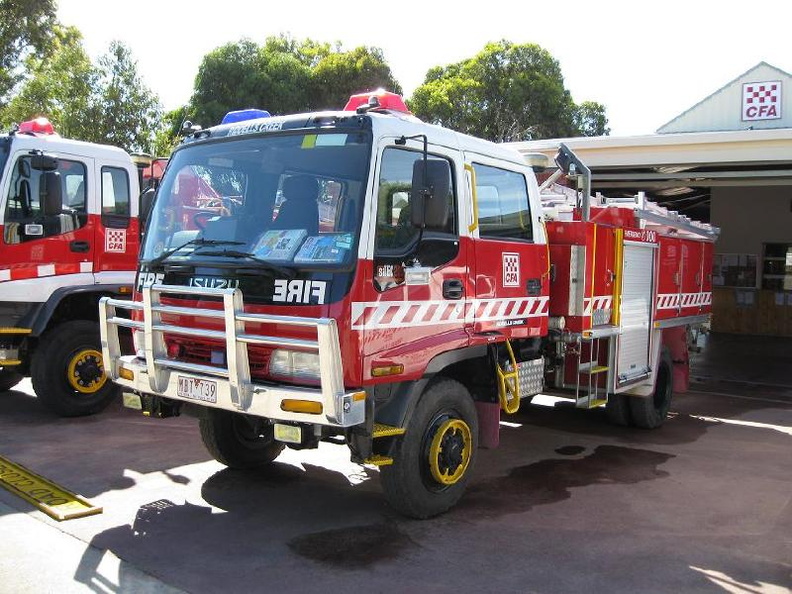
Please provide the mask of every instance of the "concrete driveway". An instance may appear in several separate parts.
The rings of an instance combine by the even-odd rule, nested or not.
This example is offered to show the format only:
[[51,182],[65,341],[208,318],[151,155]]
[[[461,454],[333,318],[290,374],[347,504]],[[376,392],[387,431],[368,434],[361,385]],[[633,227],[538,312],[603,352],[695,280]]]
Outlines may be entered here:
[[58,420],[39,405],[26,382],[0,397],[0,454],[104,506],[103,514],[58,523],[0,488],[0,592],[340,592],[358,588],[371,592],[604,592],[608,593],[697,592],[781,593],[792,589],[792,391],[779,388],[751,389],[719,385],[714,395],[706,383],[674,401],[672,417],[660,431],[623,429],[608,424],[600,411],[579,411],[544,400],[505,420],[499,450],[481,450],[472,486],[459,506],[442,517],[423,522],[403,519],[386,506],[375,471],[351,464],[345,447],[323,444],[318,451],[286,451],[269,470],[249,475],[224,468],[205,453],[193,418],[151,420],[117,406],[95,417]]

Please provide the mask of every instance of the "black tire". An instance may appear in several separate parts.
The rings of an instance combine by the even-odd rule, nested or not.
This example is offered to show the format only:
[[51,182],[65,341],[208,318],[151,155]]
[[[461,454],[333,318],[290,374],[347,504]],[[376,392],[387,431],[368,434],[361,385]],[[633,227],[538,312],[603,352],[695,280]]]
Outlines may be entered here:
[[218,409],[208,409],[205,416],[200,419],[199,423],[202,440],[209,453],[219,462],[231,468],[243,470],[258,468],[268,465],[278,457],[285,445],[275,440],[273,425],[266,420]]
[[630,407],[630,397],[623,394],[609,394],[606,409],[606,414],[609,421],[615,425],[624,426],[628,426],[632,425],[632,421]]
[[450,379],[441,379],[429,386],[422,395],[409,421],[406,432],[394,446],[394,464],[381,467],[381,481],[386,498],[392,507],[404,515],[419,519],[424,519],[443,513],[456,504],[463,494],[474,466],[478,442],[478,420],[473,400],[465,387],[458,382]]
[[31,371],[32,385],[40,402],[60,416],[69,417],[89,415],[103,410],[120,392],[120,387],[110,381],[104,373],[99,329],[97,323],[85,320],[78,320],[59,325],[44,335],[34,356]]
[[24,377],[23,375],[12,370],[2,369],[4,370],[0,370],[0,392],[4,392],[9,390],[18,384]]
[[657,373],[654,394],[650,397],[629,397],[631,417],[635,426],[646,429],[653,429],[661,426],[667,418],[671,403],[673,391],[673,372],[671,356],[667,348],[663,347],[660,357]]

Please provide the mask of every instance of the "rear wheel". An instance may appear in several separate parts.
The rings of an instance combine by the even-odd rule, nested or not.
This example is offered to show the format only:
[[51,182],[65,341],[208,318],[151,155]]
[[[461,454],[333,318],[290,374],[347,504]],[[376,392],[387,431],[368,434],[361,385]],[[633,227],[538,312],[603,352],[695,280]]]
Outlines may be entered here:
[[0,371],[0,392],[4,392],[9,390],[18,384],[22,380],[24,376],[14,371],[4,369]]
[[614,424],[622,426],[628,426],[632,424],[630,408],[630,397],[623,394],[609,394],[606,409],[606,414],[609,421]]
[[42,337],[32,363],[31,374],[33,387],[39,400],[58,415],[67,417],[94,414],[104,409],[120,391],[119,387],[108,380],[104,372],[99,331],[96,323],[84,320],[79,320],[65,323],[52,329]]
[[393,465],[381,467],[381,481],[387,501],[400,513],[414,518],[423,519],[445,512],[458,502],[464,492],[474,464],[478,441],[478,422],[474,403],[465,387],[454,380],[442,379],[428,388],[422,395],[410,420],[406,432],[395,445]]
[[201,418],[199,423],[202,440],[209,453],[219,462],[233,469],[250,469],[264,466],[274,461],[284,448],[284,444],[274,440],[274,430],[272,424],[265,420],[227,411],[209,408],[205,417]]
[[629,397],[632,421],[638,427],[648,429],[656,428],[662,425],[666,419],[670,408],[673,390],[673,374],[672,361],[669,350],[663,346],[658,367],[654,393],[649,397]]

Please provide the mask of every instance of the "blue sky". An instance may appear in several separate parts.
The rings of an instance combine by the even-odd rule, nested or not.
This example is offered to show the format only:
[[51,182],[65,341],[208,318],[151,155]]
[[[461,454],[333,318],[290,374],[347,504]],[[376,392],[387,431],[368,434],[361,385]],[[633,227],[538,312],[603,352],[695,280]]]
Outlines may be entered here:
[[474,55],[489,41],[504,39],[517,43],[538,43],[559,60],[566,84],[576,102],[592,100],[605,104],[613,135],[652,134],[657,128],[763,60],[787,72],[792,71],[792,0],[730,3],[704,0],[645,2],[613,0],[552,2],[491,0],[487,2],[434,2],[422,1],[329,3],[313,0],[279,3],[263,1],[143,0],[122,4],[96,0],[58,0],[60,21],[81,29],[87,51],[94,58],[106,51],[111,39],[121,40],[131,48],[145,83],[158,94],[165,109],[172,109],[188,101],[200,61],[205,54],[220,45],[246,37],[258,41],[281,33],[333,43],[339,40],[345,50],[361,45],[380,47],[407,96],[420,84],[429,67],[456,62]]

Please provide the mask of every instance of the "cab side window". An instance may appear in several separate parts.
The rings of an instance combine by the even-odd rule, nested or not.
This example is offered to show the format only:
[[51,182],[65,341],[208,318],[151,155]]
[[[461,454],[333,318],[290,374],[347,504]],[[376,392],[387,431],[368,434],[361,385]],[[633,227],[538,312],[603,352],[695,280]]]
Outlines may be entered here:
[[116,228],[128,228],[130,219],[130,187],[129,178],[126,170],[121,168],[106,166],[102,166],[101,171],[102,223],[105,227]]
[[[375,257],[387,260],[397,260],[415,256],[422,265],[436,267],[446,263],[455,257],[458,252],[458,239],[456,197],[452,173],[452,165],[450,161],[446,161],[449,180],[449,193],[444,196],[434,196],[432,200],[445,200],[447,204],[447,215],[443,225],[424,229],[419,246],[419,229],[411,224],[411,189],[414,163],[423,158],[420,152],[396,148],[386,148],[383,154],[378,190],[375,248]],[[436,155],[431,159],[439,159]]]
[[473,163],[476,179],[476,192],[478,207],[479,232],[481,237],[533,240],[533,232],[527,187],[525,177],[520,173],[490,166]]
[[[44,171],[33,169],[31,165],[31,156],[26,155],[19,158],[14,165],[4,215],[4,243],[15,244],[53,236],[73,231],[87,224],[87,210],[86,191],[87,179],[86,166],[81,162],[59,159],[55,171]],[[48,199],[57,189],[60,193],[62,200],[60,207],[53,210],[52,201]]]

